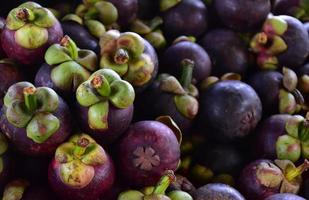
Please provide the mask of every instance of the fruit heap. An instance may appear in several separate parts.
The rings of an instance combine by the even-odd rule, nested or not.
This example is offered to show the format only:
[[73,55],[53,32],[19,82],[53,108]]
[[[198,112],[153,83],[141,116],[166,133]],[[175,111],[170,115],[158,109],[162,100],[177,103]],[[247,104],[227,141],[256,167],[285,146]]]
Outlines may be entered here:
[[309,71],[309,3],[305,0],[132,0],[96,0],[40,1],[42,5],[25,1],[21,4],[8,0],[0,10],[0,54],[0,198],[4,200],[188,200],[309,200]]

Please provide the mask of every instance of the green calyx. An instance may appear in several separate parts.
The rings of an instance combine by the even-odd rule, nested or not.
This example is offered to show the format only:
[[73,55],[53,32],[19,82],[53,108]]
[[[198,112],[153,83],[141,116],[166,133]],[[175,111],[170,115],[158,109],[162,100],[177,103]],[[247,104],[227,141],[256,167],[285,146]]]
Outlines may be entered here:
[[277,157],[280,159],[285,160],[289,160],[293,162],[297,161],[302,157],[308,160],[309,156],[309,125],[308,120],[299,115],[294,115],[296,116],[293,116],[286,122],[285,129],[287,133],[286,135],[281,136],[277,139],[276,146]]
[[174,190],[176,191],[169,192],[167,196],[172,200],[193,200],[192,196],[186,192],[178,190]]
[[8,184],[6,186],[4,190],[4,191],[3,195],[2,200],[21,200],[25,191],[29,185],[29,183],[27,181],[23,180],[16,180],[12,181]]
[[293,10],[291,11],[293,16],[301,20],[302,21],[308,21],[309,17],[309,1],[307,0],[300,0],[299,2],[299,6],[298,6],[291,8]]
[[85,23],[85,25],[91,34],[96,37],[99,38],[106,32],[106,28],[105,27],[100,21],[96,20],[86,20]]
[[277,16],[270,16],[264,23],[262,30],[262,32],[258,33],[251,38],[250,46],[253,52],[258,53],[258,59],[257,64],[263,69],[276,69],[279,63],[278,62],[277,55],[278,55],[286,51],[288,47],[282,36],[284,35],[288,28],[287,22]]
[[160,0],[160,11],[166,11],[172,8],[181,2],[181,0]]
[[132,105],[135,98],[135,94],[134,89],[128,81],[121,80],[120,76],[117,73],[110,69],[101,69],[92,74],[89,79],[81,84],[78,88],[76,92],[76,96],[78,103],[82,106],[89,108],[88,115],[88,122],[90,127],[94,129],[104,130],[108,129],[108,115],[110,103],[117,108],[122,109],[126,108]]
[[22,4],[18,7],[10,11],[10,13],[8,14],[6,27],[12,31],[16,31],[15,38],[17,43],[23,47],[29,49],[35,49],[42,46],[47,42],[48,38],[48,33],[47,29],[53,26],[57,21],[56,17],[54,16],[52,12],[47,9],[40,6],[40,5],[33,2],[27,2]]
[[58,109],[58,105],[59,101],[58,96],[51,88],[43,87],[35,88],[31,83],[27,82],[20,82],[13,85],[9,88],[7,93],[4,98],[4,104],[7,108],[6,113],[7,120],[13,125],[18,128],[26,128],[27,135],[30,139],[39,144],[43,143],[55,133],[56,133],[60,126],[60,120],[52,114]]
[[61,40],[60,44],[55,44],[49,47],[45,54],[45,59],[46,63],[52,66],[51,74],[51,78],[55,85],[63,90],[71,90],[75,91],[80,84],[85,81],[90,77],[90,72],[95,70],[97,68],[98,60],[97,56],[93,51],[80,49],[78,48],[72,39],[66,36]]
[[101,54],[100,67],[112,69],[118,73],[123,79],[128,81],[134,86],[141,86],[147,83],[152,78],[152,74],[154,70],[154,64],[151,59],[150,56],[144,53],[145,46],[144,45],[144,39],[136,33],[130,32],[120,33],[115,30],[110,30],[103,34],[100,40]]
[[55,155],[55,159],[60,165],[60,177],[63,183],[69,186],[74,188],[79,189],[86,187],[93,179],[95,174],[94,167],[99,165],[103,165],[106,161],[107,157],[106,153],[102,147],[95,142],[89,135],[83,134],[79,134],[71,137],[69,141],[59,146],[56,151]]
[[[3,155],[8,149],[8,145],[6,137],[1,133],[0,134],[0,158],[2,154]],[[1,173],[1,169],[0,171]]]

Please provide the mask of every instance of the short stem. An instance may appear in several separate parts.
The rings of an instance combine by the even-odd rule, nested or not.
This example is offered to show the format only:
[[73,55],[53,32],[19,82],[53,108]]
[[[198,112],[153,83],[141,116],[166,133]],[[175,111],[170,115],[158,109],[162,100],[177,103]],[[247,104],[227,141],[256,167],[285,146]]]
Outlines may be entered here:
[[153,194],[164,194],[166,190],[173,181],[175,181],[176,178],[173,172],[173,171],[170,170],[166,172],[168,173],[162,177],[161,178],[155,188],[153,192]]
[[114,62],[121,65],[122,64],[124,64],[128,62],[129,60],[129,55],[127,51],[127,50],[121,48],[117,50],[114,56]]
[[286,175],[286,179],[290,182],[294,180],[297,177],[301,175],[301,174],[309,169],[309,161],[306,159],[303,164],[294,169],[293,169],[289,171],[288,172]]
[[104,85],[104,80],[102,76],[100,75],[96,75],[91,81],[91,83],[92,85],[101,96],[105,97],[109,96],[110,92],[110,89],[108,83],[105,83]]
[[85,152],[90,142],[89,141],[87,138],[81,137],[83,138],[80,138],[77,142],[77,144],[75,148],[74,149],[74,155],[79,157],[83,155]]
[[181,62],[182,68],[182,74],[180,82],[184,89],[187,90],[188,90],[189,87],[192,81],[192,77],[194,65],[194,61],[193,61],[189,59],[185,59]]
[[21,8],[17,11],[16,16],[17,18],[21,20],[26,22],[33,21],[35,19],[35,15],[34,14],[30,9],[26,8]]
[[32,112],[36,110],[38,106],[38,104],[37,99],[35,94],[36,90],[34,87],[27,87],[23,89],[24,96],[25,102],[26,107],[29,112]]
[[78,58],[78,48],[74,41],[67,35],[65,35],[60,42],[60,45],[65,47],[69,49],[72,59],[75,60]]
[[259,33],[258,32],[257,38],[256,38],[258,43],[264,45],[268,42],[268,36],[263,32]]

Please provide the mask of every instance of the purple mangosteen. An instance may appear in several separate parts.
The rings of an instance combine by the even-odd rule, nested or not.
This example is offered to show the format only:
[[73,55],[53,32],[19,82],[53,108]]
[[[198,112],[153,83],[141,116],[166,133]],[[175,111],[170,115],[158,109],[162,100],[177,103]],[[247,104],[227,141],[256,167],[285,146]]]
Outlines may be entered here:
[[13,174],[13,161],[11,152],[9,150],[9,145],[5,136],[0,131],[0,193],[2,193],[4,187],[7,182],[11,177]]

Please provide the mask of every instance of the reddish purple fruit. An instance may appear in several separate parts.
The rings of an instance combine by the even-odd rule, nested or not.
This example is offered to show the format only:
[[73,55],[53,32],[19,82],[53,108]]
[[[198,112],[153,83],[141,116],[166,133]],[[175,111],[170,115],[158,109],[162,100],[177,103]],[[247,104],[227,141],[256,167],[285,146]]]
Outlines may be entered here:
[[115,172],[113,163],[110,157],[104,149],[99,145],[89,136],[85,134],[73,135],[69,141],[59,146],[56,151],[55,156],[50,165],[48,172],[49,183],[54,192],[63,199],[70,200],[97,200],[102,195],[107,192],[112,188],[115,178]]
[[155,184],[165,172],[167,170],[176,170],[180,160],[180,145],[175,135],[176,131],[171,129],[166,125],[157,121],[140,121],[130,126],[126,133],[119,143],[118,150],[118,167],[124,178],[128,184],[141,187],[146,186],[151,186]]
[[138,10],[138,0],[128,0],[124,1],[114,0],[107,0],[111,3],[117,8],[118,14],[118,18],[117,23],[120,25],[125,27],[126,26],[136,18]]
[[60,144],[68,137],[71,132],[72,127],[71,122],[71,117],[69,109],[65,102],[52,89],[45,87],[41,87],[35,88],[30,82],[18,82],[10,87],[4,98],[4,105],[1,110],[0,127],[3,132],[14,145],[16,149],[25,154],[34,156],[35,155],[45,155],[52,154],[59,144]]
[[46,50],[51,44],[59,42],[63,35],[63,32],[60,24],[54,15],[47,9],[42,7],[38,4],[33,2],[27,2],[12,10],[11,11],[8,16],[6,25],[2,33],[1,39],[2,43],[2,47],[8,57],[14,59],[23,64],[30,65],[38,64],[43,61],[44,55]]

